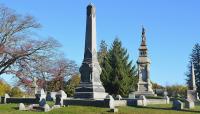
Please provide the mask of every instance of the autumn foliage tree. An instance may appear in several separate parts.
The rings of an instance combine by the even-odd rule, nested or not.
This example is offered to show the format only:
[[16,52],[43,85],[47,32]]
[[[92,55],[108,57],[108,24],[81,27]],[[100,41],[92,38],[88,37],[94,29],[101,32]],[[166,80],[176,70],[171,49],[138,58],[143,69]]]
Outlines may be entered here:
[[5,81],[1,79],[0,82],[0,96],[4,96],[6,94],[4,93],[9,93],[11,90],[11,86],[5,82]]

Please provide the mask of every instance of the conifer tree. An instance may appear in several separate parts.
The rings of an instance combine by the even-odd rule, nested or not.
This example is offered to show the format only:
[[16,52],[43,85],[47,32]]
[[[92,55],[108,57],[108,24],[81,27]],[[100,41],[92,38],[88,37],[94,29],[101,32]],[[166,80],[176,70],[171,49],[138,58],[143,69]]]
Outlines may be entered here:
[[[102,47],[105,47],[102,45],[100,47],[99,57],[99,59],[103,60],[100,63],[102,69],[101,80],[106,90],[109,94],[113,94],[115,95],[119,94],[123,96],[128,96],[129,93],[133,86],[136,85],[136,70],[135,66],[132,66],[132,61],[129,62],[129,56],[126,49],[122,47],[122,45],[121,41],[118,40],[120,39],[115,39],[110,50],[105,52],[107,53],[103,58],[104,59],[100,58],[101,56],[102,57]],[[104,43],[100,43],[102,44]]]
[[196,84],[198,93],[200,94],[200,44],[198,43],[193,47],[192,54],[191,52],[188,68],[188,70],[186,74],[187,78],[186,80],[189,88],[191,87],[191,74],[192,76],[191,71],[191,62],[193,62],[194,66],[194,70],[196,78]]
[[100,76],[102,82],[104,87],[107,88],[109,88],[109,84],[110,82],[109,77],[112,70],[112,69],[109,63],[108,58],[107,44],[106,43],[103,39],[100,44],[100,48],[98,54],[98,60],[102,69],[102,72]]

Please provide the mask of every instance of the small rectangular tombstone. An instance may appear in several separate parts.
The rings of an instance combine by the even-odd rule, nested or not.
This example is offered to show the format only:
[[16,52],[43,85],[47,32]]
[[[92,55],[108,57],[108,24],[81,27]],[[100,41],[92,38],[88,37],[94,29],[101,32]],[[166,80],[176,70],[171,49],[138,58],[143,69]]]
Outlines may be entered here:
[[174,100],[173,103],[173,107],[171,107],[175,110],[182,110],[184,108],[184,104],[179,100]]
[[195,107],[195,103],[194,102],[190,100],[186,100],[185,103],[185,108],[192,109]]

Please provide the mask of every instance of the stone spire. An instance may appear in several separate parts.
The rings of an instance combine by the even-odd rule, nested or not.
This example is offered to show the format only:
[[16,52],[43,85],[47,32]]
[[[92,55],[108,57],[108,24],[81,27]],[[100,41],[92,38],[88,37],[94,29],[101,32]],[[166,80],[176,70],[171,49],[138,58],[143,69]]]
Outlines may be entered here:
[[85,41],[84,58],[81,66],[79,70],[81,74],[81,80],[79,85],[75,90],[75,98],[87,98],[98,99],[105,98],[106,95],[104,87],[102,85],[100,78],[101,71],[102,71],[97,58],[96,43],[96,10],[93,4],[89,4],[87,7],[86,28]]
[[[85,42],[85,53],[84,58],[89,58],[87,57],[91,58],[92,52],[95,51],[96,51],[96,10],[93,4],[90,3],[87,7],[87,12],[86,23],[86,27]],[[90,52],[87,52],[88,51]],[[89,53],[91,54],[88,54]]]
[[196,90],[197,86],[196,88],[195,76],[194,69],[194,65],[192,61],[191,64],[191,77],[192,75],[191,80],[191,87],[192,85],[191,89],[193,90]]
[[[139,50],[139,57],[147,57],[148,55],[147,51],[148,51],[146,43],[146,32],[144,27],[142,27],[142,32],[141,39],[142,37],[141,44]],[[150,62],[149,60],[148,62]]]
[[99,82],[100,84],[100,78],[101,70],[100,66],[98,62],[96,48],[96,13],[94,5],[90,4],[87,7],[86,27],[85,44],[84,58],[81,68],[80,66],[81,80],[83,82]]
[[144,27],[142,27],[142,36],[141,34],[142,39],[141,44],[139,50],[139,56],[137,61],[138,69],[138,74],[139,78],[138,83],[138,88],[136,92],[129,94],[129,96],[134,96],[131,94],[135,94],[133,95],[137,96],[143,95],[148,96],[156,96],[156,93],[155,95],[152,89],[152,85],[150,79],[150,58],[148,57],[147,50],[148,50],[146,44],[146,36]]

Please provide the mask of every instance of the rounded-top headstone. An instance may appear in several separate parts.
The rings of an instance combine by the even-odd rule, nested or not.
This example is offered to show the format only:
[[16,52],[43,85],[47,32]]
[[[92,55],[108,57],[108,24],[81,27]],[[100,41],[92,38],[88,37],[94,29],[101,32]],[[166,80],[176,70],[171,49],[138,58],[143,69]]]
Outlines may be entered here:
[[20,103],[19,106],[19,110],[26,110],[26,108],[24,104],[22,103]]
[[51,109],[50,106],[47,104],[45,104],[43,107],[45,112],[51,111],[49,110]]
[[117,100],[121,100],[122,99],[121,95],[117,95],[116,98]]
[[165,95],[163,96],[165,96],[169,95],[168,94],[167,90],[166,92],[165,90],[163,94]]
[[9,98],[11,97],[7,94],[5,94],[5,98]]
[[146,97],[143,95],[142,94],[139,98],[139,99],[144,100],[146,100]]
[[57,95],[61,97],[63,99],[67,99],[67,94],[62,90],[61,90],[57,92]]

